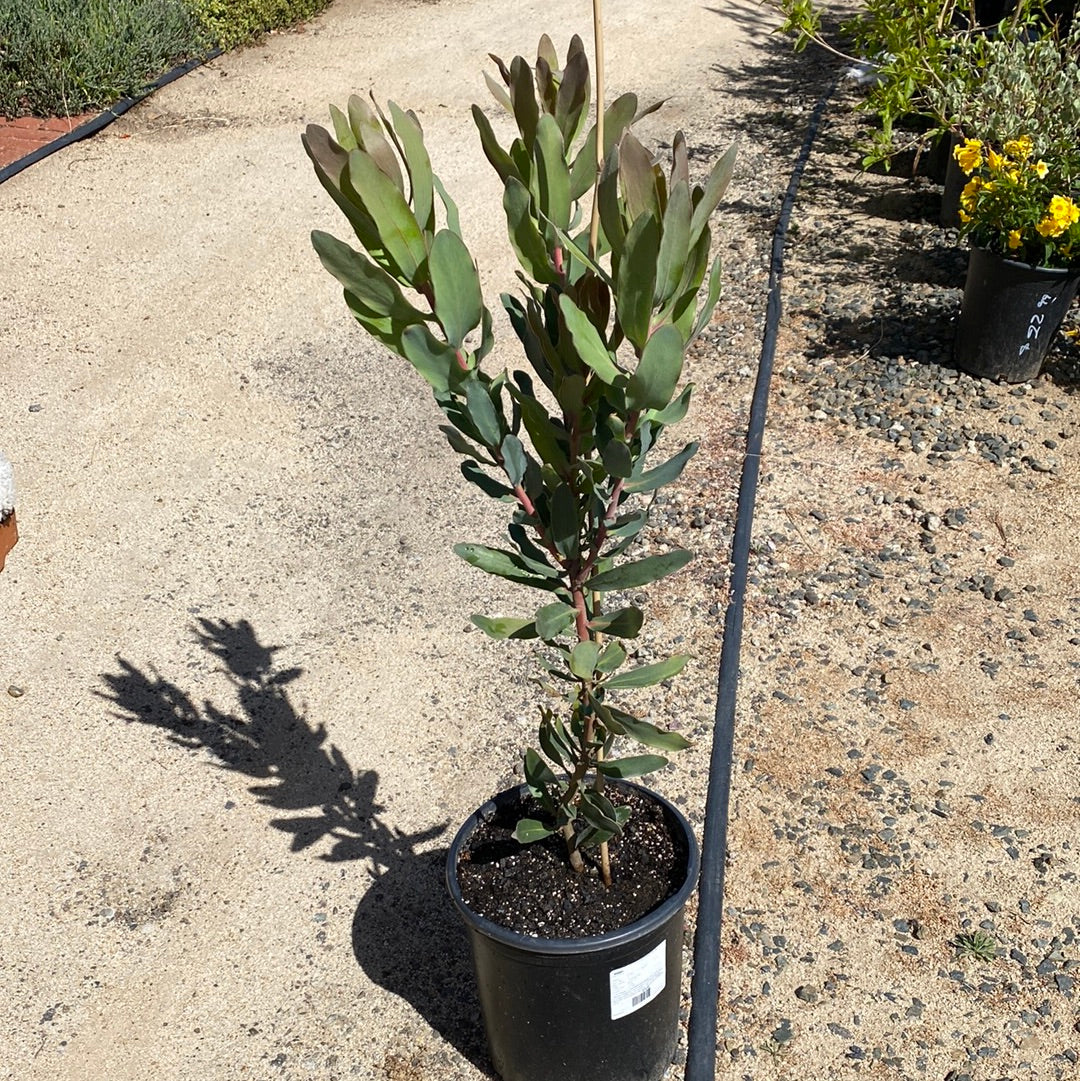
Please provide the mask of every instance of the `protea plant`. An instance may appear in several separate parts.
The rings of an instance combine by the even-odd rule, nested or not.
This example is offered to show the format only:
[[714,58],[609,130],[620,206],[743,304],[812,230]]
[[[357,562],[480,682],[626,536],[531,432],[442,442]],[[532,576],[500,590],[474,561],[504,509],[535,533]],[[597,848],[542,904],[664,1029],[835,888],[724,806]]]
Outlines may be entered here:
[[[721,289],[720,259],[710,260],[709,218],[723,196],[735,164],[732,147],[699,185],[691,182],[686,141],[679,131],[663,168],[634,136],[631,124],[647,112],[629,92],[604,108],[601,93],[590,125],[590,66],[581,40],[574,36],[562,62],[544,35],[535,62],[494,60],[499,78],[487,77],[495,98],[512,116],[518,132],[508,147],[501,145],[483,109],[472,107],[483,150],[501,180],[509,239],[520,266],[521,292],[501,296],[528,368],[490,373],[481,364],[493,347],[492,321],[453,201],[432,169],[418,117],[390,102],[386,111],[353,96],[344,111],[331,108],[334,133],[310,125],[302,141],[320,180],[349,221],[361,250],[317,230],[311,238],[324,267],[341,282],[348,307],[367,332],[410,363],[428,383],[447,421],[440,429],[462,460],[463,477],[508,508],[507,546],[459,543],[454,551],[474,567],[538,591],[538,607],[519,618],[475,614],[474,623],[495,639],[536,640],[544,690],[537,745],[524,753],[524,775],[544,814],[519,821],[514,835],[523,844],[560,831],[574,869],[583,870],[582,850],[597,847],[600,874],[610,884],[607,842],[622,831],[629,812],[605,795],[605,781],[654,772],[687,743],[681,735],[643,719],[619,703],[622,692],[657,684],[683,669],[685,655],[633,666],[625,643],[640,634],[644,612],[623,595],[679,571],[692,557],[686,550],[634,554],[655,493],[678,478],[697,447],[692,442],[652,463],[663,430],[684,418],[692,387],[679,387],[686,349],[710,319]],[[586,222],[583,205],[591,193],[591,219]]]

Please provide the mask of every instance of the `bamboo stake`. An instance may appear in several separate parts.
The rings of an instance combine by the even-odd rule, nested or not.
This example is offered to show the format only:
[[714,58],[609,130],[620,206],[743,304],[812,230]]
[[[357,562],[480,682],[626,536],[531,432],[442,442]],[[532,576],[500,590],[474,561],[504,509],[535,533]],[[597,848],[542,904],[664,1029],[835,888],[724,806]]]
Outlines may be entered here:
[[598,246],[599,220],[598,188],[604,161],[604,60],[601,0],[592,0],[594,29],[596,106],[596,178],[594,183],[589,245],[589,256],[595,259]]
[[[594,31],[596,103],[596,177],[594,183],[589,245],[589,256],[595,259],[598,247],[599,227],[599,211],[598,190],[601,173],[604,163],[604,62],[601,0],[592,0]],[[600,868],[602,881],[607,888],[612,884],[609,849],[607,841],[600,845]],[[603,791],[603,775],[598,772],[593,785],[598,793]],[[598,611],[597,595],[594,594],[593,612]],[[602,760],[602,751],[597,760]],[[600,634],[595,638],[599,642]]]

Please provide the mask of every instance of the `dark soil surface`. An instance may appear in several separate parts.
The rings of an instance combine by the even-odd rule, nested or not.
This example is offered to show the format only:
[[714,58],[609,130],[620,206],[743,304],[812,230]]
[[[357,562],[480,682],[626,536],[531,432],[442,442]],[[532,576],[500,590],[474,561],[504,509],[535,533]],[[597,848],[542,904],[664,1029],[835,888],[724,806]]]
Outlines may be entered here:
[[608,889],[603,885],[595,862],[587,857],[587,871],[582,875],[571,870],[562,838],[557,836],[521,846],[511,835],[519,818],[542,816],[531,796],[520,802],[508,803],[476,830],[458,864],[458,877],[463,897],[470,910],[518,933],[545,938],[576,938],[601,934],[618,929],[646,915],[679,889],[686,876],[687,854],[682,837],[674,838],[662,807],[638,792],[609,789],[606,793],[614,804],[631,807],[632,816],[622,835],[609,843],[613,883]]

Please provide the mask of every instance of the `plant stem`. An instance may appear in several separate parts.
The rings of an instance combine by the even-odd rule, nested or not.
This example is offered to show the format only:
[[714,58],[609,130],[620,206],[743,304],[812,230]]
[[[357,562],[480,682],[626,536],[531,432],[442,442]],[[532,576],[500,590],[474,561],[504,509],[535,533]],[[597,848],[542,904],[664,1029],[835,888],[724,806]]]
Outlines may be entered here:
[[589,256],[595,259],[597,253],[600,222],[598,192],[600,177],[604,162],[604,61],[601,0],[593,0],[593,10],[596,90],[596,177],[594,182],[589,244]]

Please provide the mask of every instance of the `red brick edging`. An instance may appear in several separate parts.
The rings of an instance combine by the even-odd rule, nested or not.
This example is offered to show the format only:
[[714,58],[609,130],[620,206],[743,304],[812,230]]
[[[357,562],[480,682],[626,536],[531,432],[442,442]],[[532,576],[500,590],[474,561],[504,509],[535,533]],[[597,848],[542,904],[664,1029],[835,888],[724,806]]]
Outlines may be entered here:
[[0,169],[5,167],[69,132],[99,114],[95,112],[62,118],[21,117],[13,120],[0,117]]

